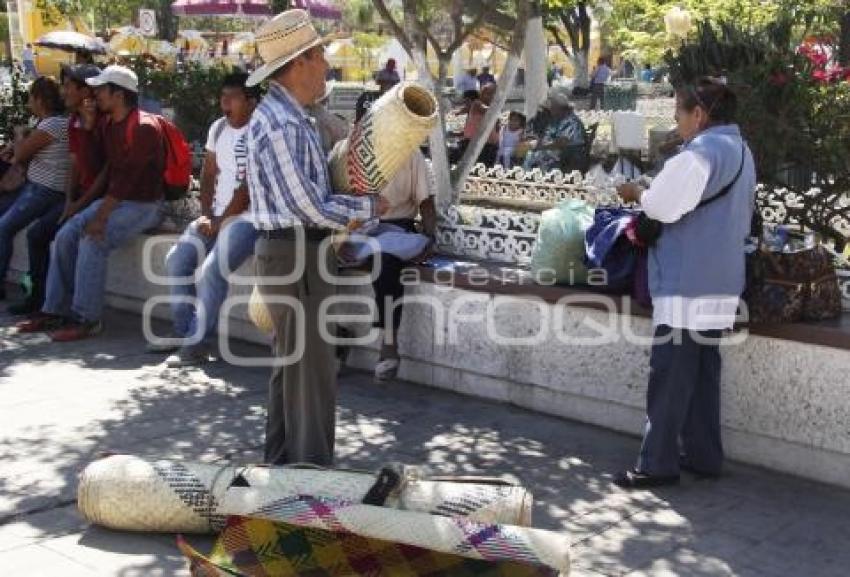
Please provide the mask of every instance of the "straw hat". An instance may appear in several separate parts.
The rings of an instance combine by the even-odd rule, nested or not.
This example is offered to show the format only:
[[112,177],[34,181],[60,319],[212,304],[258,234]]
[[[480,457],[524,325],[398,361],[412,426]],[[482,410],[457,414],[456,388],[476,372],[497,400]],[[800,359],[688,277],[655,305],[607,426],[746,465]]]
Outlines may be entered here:
[[260,83],[291,60],[309,49],[332,40],[332,38],[321,38],[311,22],[308,12],[301,9],[293,9],[282,12],[261,26],[255,37],[257,51],[265,63],[251,74],[246,82],[247,87],[254,86]]

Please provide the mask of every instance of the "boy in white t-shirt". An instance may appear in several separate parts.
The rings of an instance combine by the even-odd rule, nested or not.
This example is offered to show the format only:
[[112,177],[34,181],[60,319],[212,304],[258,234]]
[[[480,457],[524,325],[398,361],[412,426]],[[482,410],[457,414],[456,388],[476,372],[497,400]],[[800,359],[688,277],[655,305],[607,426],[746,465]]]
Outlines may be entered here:
[[[171,286],[174,338],[150,344],[149,350],[162,352],[177,351],[166,359],[167,366],[176,367],[199,363],[209,359],[204,340],[215,329],[220,308],[228,293],[228,276],[253,254],[257,234],[251,221],[243,216],[249,206],[249,196],[245,180],[247,160],[246,135],[250,118],[260,98],[259,88],[246,88],[247,73],[236,72],[224,78],[219,102],[224,116],[211,125],[208,135],[200,189],[201,216],[190,224],[166,257],[167,273],[174,280]],[[199,263],[202,268],[197,286],[191,280]]]

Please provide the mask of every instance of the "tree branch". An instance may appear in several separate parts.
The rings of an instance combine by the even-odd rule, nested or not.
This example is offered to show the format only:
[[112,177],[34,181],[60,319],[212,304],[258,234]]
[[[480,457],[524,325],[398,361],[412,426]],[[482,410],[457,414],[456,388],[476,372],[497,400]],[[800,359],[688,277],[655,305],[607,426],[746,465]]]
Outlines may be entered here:
[[414,44],[401,27],[394,19],[383,0],[373,0],[373,4],[385,22],[389,25],[392,30],[393,34],[408,54],[413,58],[413,48]]
[[571,51],[566,45],[563,40],[557,27],[551,24],[547,24],[546,28],[552,35],[555,41],[567,57],[571,57],[572,55]]
[[498,78],[496,91],[491,103],[480,124],[476,133],[472,138],[456,169],[452,185],[452,197],[453,203],[458,199],[465,181],[484,146],[488,136],[495,127],[515,79],[520,57],[524,46],[525,34],[529,11],[529,0],[517,0],[517,18],[514,26],[508,58],[502,73]]
[[510,31],[514,29],[517,23],[517,19],[496,10],[492,6],[481,0],[464,0],[464,4],[468,7],[474,7],[477,13],[482,16],[484,22],[488,23],[501,30]]

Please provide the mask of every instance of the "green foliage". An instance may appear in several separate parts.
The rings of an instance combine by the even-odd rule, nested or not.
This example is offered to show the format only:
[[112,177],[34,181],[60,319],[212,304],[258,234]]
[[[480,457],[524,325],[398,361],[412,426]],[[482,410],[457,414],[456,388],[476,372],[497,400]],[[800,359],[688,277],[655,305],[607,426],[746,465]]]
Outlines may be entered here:
[[[834,0],[609,0],[612,10],[607,15],[596,13],[598,17],[602,17],[602,34],[617,52],[629,51],[645,61],[653,63],[659,62],[665,51],[678,45],[680,41],[668,35],[665,28],[664,16],[674,5],[689,10],[693,21],[734,22],[746,29],[759,29],[777,20],[780,16],[788,18],[797,29],[804,29],[820,33],[836,30],[838,3]],[[567,3],[571,0],[560,0]]]
[[43,18],[47,24],[59,24],[63,18],[81,17],[87,22],[90,16],[94,19],[96,31],[105,31],[110,28],[125,25],[135,22],[140,8],[151,8],[157,11],[157,23],[160,37],[172,40],[176,32],[176,18],[171,11],[172,0],[36,0],[36,6],[43,11]]
[[343,23],[348,30],[365,31],[374,29],[377,17],[377,14],[374,5],[371,0],[354,0],[344,3],[342,13]]
[[791,210],[799,221],[829,236],[840,237],[830,224],[837,215],[850,213],[850,208],[841,205],[840,198],[850,192],[850,89],[850,68],[844,69],[830,60],[828,55],[836,50],[829,37],[822,37],[818,43],[801,43],[795,36],[796,22],[790,14],[756,30],[747,30],[729,23],[714,26],[701,22],[694,38],[675,52],[670,51],[666,57],[674,85],[689,84],[700,76],[722,72],[737,95],[739,103],[739,124],[754,154],[761,183],[805,190],[811,186],[813,177],[820,193],[802,199],[800,207]]
[[11,75],[11,82],[7,85],[0,86],[0,140],[5,143],[13,140],[15,127],[29,124],[31,115],[27,106],[28,86],[21,71],[13,67]]
[[205,67],[193,62],[187,63],[180,72],[162,69],[141,58],[131,60],[131,65],[139,77],[140,91],[144,97],[159,100],[163,107],[173,108],[175,112],[175,122],[190,142],[197,141],[204,142],[210,125],[221,115],[219,101],[220,89],[225,76],[231,71],[226,66]]

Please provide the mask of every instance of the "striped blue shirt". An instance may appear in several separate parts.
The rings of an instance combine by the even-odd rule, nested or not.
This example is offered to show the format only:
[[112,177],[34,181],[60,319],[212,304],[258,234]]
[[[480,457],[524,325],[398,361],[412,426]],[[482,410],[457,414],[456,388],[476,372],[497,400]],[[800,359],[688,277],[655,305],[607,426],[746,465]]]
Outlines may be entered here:
[[375,216],[375,197],[333,194],[327,162],[317,133],[307,113],[285,88],[271,81],[269,92],[254,112],[248,128],[248,164],[247,179],[250,193],[252,218],[257,230],[272,230],[301,225],[335,229],[344,229],[351,219],[365,220]]

